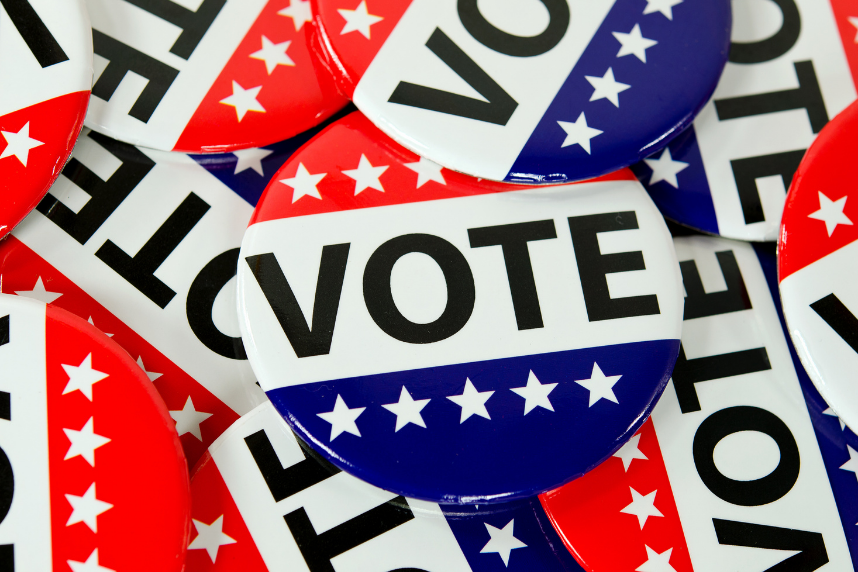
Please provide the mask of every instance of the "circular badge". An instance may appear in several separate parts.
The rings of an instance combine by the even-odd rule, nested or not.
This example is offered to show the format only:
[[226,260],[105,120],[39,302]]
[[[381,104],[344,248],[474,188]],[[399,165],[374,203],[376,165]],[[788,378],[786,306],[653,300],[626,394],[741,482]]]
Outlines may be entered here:
[[719,0],[699,5],[689,1],[619,0],[595,3],[578,0],[506,0],[478,4],[477,0],[318,0],[317,24],[332,67],[340,73],[343,91],[385,133],[407,148],[448,168],[485,179],[525,183],[560,183],[596,177],[633,164],[662,147],[691,121],[711,95],[727,59],[731,21],[729,1]]
[[424,571],[463,572],[497,570],[513,572],[580,572],[580,568],[564,547],[536,499],[487,507],[448,507],[398,496],[371,486],[317,459],[312,451],[299,442],[270,403],[262,405],[240,419],[214,443],[192,473],[193,525],[186,566],[187,572],[230,571],[240,569],[252,572],[299,569],[316,570],[359,570],[363,572]]
[[0,563],[4,570],[109,571],[183,570],[190,520],[190,498],[187,466],[173,423],[152,384],[127,353],[96,328],[64,310],[20,297],[0,295],[0,470]]
[[262,387],[298,435],[336,465],[377,486],[410,497],[441,502],[475,504],[532,496],[588,471],[622,445],[641,424],[665,386],[677,354],[681,321],[681,283],[671,240],[660,214],[629,170],[592,182],[546,189],[481,181],[447,170],[408,151],[387,138],[359,112],[333,124],[290,158],[265,191],[243,240],[238,265],[239,320],[248,356]]
[[856,79],[858,75],[858,45],[855,41],[857,21],[850,5],[836,0],[780,0],[734,3],[733,41],[728,62],[714,95],[692,125],[665,148],[632,167],[665,217],[704,232],[745,240],[776,241],[786,193],[804,153],[826,123],[856,98]]
[[54,182],[68,159],[82,126],[90,96],[93,68],[93,48],[89,21],[83,0],[17,0],[0,4],[0,103],[0,238],[4,237],[32,210]]
[[858,178],[850,167],[853,154],[858,148],[854,132],[858,127],[858,104],[853,104],[832,121],[811,147],[799,168],[786,201],[779,243],[779,277],[785,315],[799,355],[818,390],[851,428],[858,428],[858,392],[854,373],[858,367],[858,236],[858,194],[854,191]]
[[330,74],[316,55],[318,49],[311,46],[312,12],[309,0],[207,0],[192,2],[155,2],[140,0],[86,0],[92,16],[92,32],[97,66],[86,126],[124,142],[156,149],[192,152],[221,152],[268,145],[291,137],[318,124],[344,106],[345,100],[339,93]]
[[129,352],[146,372],[164,400],[177,427],[186,455],[192,467],[210,444],[240,416],[265,399],[247,361],[238,326],[235,296],[235,275],[240,243],[257,201],[269,181],[293,151],[310,137],[309,133],[265,148],[240,150],[228,154],[186,155],[134,147],[85,129],[63,174],[37,208],[0,246],[0,283],[5,293],[31,297],[63,308],[95,324]]
[[588,572],[627,570],[681,572],[714,569],[734,570],[819,569],[827,563],[834,570],[853,570],[858,540],[854,527],[858,519],[858,438],[844,427],[816,392],[789,341],[779,308],[774,248],[699,236],[674,239],[686,290],[682,348],[670,384],[644,427],[612,458],[579,479],[539,498],[559,533]]

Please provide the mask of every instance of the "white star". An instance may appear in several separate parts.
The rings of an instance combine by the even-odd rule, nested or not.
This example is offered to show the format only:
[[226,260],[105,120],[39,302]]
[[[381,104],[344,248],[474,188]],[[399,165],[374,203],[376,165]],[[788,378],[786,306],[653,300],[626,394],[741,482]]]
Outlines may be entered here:
[[93,532],[97,532],[97,517],[108,510],[114,507],[112,504],[101,501],[96,498],[96,484],[92,483],[83,496],[78,496],[66,494],[65,497],[72,507],[73,511],[68,520],[66,526],[70,526],[74,524],[84,522]]
[[274,151],[262,148],[251,148],[232,152],[238,159],[235,169],[234,176],[248,169],[251,169],[261,176],[265,176],[261,161],[273,153]]
[[[858,29],[858,17],[849,17],[848,19],[851,25],[857,29]],[[858,43],[858,33],[856,33],[856,36],[854,40],[854,43]]]
[[660,554],[645,544],[648,560],[636,569],[637,572],[676,572],[669,562],[672,552],[672,547]]
[[264,61],[265,63],[268,75],[272,73],[278,65],[291,66],[295,66],[294,62],[286,53],[291,44],[291,41],[286,41],[281,43],[275,44],[263,35],[262,38],[262,48],[249,56],[250,58]]
[[575,123],[558,121],[559,126],[566,132],[566,137],[560,148],[576,144],[580,145],[588,154],[591,154],[591,149],[590,140],[595,137],[603,133],[603,131],[589,127],[586,121],[585,113],[582,111]]
[[144,372],[147,376],[152,383],[164,374],[160,373],[147,371],[142,359],[142,356],[138,356],[137,364]]
[[216,562],[217,555],[220,547],[226,545],[235,544],[237,541],[222,532],[224,515],[222,515],[209,525],[195,519],[191,519],[198,534],[188,547],[189,550],[202,549],[206,550],[212,562]]
[[639,24],[636,24],[630,33],[613,32],[614,37],[621,43],[621,47],[616,57],[622,57],[628,55],[634,55],[643,62],[646,63],[646,49],[647,49],[657,44],[657,42],[643,37],[640,30]]
[[825,223],[829,238],[839,224],[848,225],[853,225],[852,221],[843,213],[846,201],[848,197],[844,196],[835,201],[831,201],[827,196],[818,190],[818,196],[820,204],[820,209],[808,215],[807,217],[826,222]]
[[79,390],[92,402],[92,386],[97,382],[106,378],[110,375],[92,368],[92,355],[90,352],[84,359],[79,366],[61,364],[69,378],[64,390],[63,395]]
[[334,409],[330,412],[316,414],[331,425],[331,432],[329,440],[332,441],[344,432],[360,437],[360,432],[356,425],[356,419],[363,413],[366,408],[362,407],[350,409],[338,393],[336,400]]
[[849,461],[840,466],[840,469],[843,470],[855,473],[858,479],[858,454],[851,446],[847,444],[848,453],[850,457]]
[[588,407],[591,407],[602,399],[617,403],[619,403],[612,389],[623,375],[605,376],[597,363],[594,362],[591,378],[586,380],[575,380],[575,382],[589,391],[589,403]]
[[421,157],[418,162],[405,163],[404,166],[418,174],[418,178],[416,188],[418,188],[430,181],[434,181],[443,185],[447,185],[443,175],[441,166],[427,159]]
[[85,562],[81,562],[69,560],[67,562],[73,572],[116,572],[116,571],[99,565],[98,554],[98,549],[95,549]]
[[657,12],[661,12],[667,19],[672,21],[673,17],[672,8],[682,3],[684,0],[647,0],[647,5],[643,13],[645,15]]
[[641,436],[639,433],[635,435],[616,452],[613,456],[621,459],[624,467],[624,471],[627,471],[633,460],[637,459],[644,460],[649,460],[639,449],[639,443]]
[[15,156],[26,168],[28,160],[29,151],[44,144],[43,142],[33,139],[29,137],[29,121],[16,133],[14,132],[0,131],[8,144],[0,155],[0,159],[12,156]]
[[488,543],[482,548],[481,553],[496,553],[500,556],[504,563],[505,567],[508,567],[511,550],[528,547],[528,546],[513,536],[514,520],[512,518],[503,529],[499,529],[491,525],[484,523],[487,530],[491,537]]
[[541,407],[553,412],[554,410],[548,396],[558,384],[557,383],[547,384],[540,383],[534,373],[530,370],[526,386],[522,387],[512,388],[510,390],[520,396],[525,398],[524,411],[524,416],[537,407]]
[[194,407],[191,397],[189,395],[182,410],[173,410],[169,411],[170,416],[176,421],[176,429],[179,436],[189,433],[202,442],[200,424],[213,415],[205,412],[198,412]]
[[374,167],[369,161],[363,153],[360,158],[358,168],[349,170],[343,170],[342,173],[356,181],[354,196],[356,196],[364,190],[370,188],[383,192],[384,189],[378,178],[387,170],[389,166],[380,166]]
[[410,423],[426,428],[425,423],[420,412],[428,403],[431,399],[414,400],[404,385],[402,387],[398,403],[381,405],[386,409],[395,414],[397,418],[395,428],[395,433]]
[[[95,325],[91,316],[90,316],[88,320],[88,323],[94,326],[96,326]],[[108,337],[113,337],[114,335],[115,334],[109,333],[108,333],[101,331]]]
[[654,506],[654,502],[657,491],[657,489],[644,496],[637,492],[634,488],[629,487],[634,501],[620,511],[621,512],[636,516],[638,519],[641,530],[642,530],[649,516],[659,517],[663,517],[662,513]]
[[62,295],[61,293],[46,291],[43,281],[40,275],[31,291],[15,291],[15,294],[26,297],[38,300],[47,304],[52,303]]
[[827,408],[827,409],[823,411],[824,416],[825,415],[832,416],[837,418],[840,424],[841,430],[845,430],[846,426],[845,422],[841,419],[839,417],[834,410],[830,407]]
[[677,174],[688,167],[689,163],[673,160],[671,153],[669,148],[665,148],[658,160],[649,158],[643,159],[653,172],[650,179],[649,184],[651,186],[661,181],[665,181],[675,188],[678,188]]
[[77,431],[69,429],[63,429],[63,430],[70,442],[70,446],[64,458],[65,461],[78,456],[82,456],[90,465],[94,467],[94,453],[96,449],[110,442],[112,440],[105,437],[94,433],[93,423],[93,419],[91,416],[81,430]]
[[370,39],[370,27],[384,18],[376,15],[369,14],[367,8],[365,0],[362,0],[355,10],[339,9],[336,11],[347,21],[340,34],[343,35],[355,31],[360,32],[366,39]]
[[237,115],[237,119],[240,123],[248,111],[266,112],[265,108],[258,102],[257,98],[262,86],[254,87],[246,90],[237,82],[232,80],[233,94],[221,100],[220,103],[234,107]]
[[321,200],[322,198],[318,190],[317,185],[328,173],[322,173],[311,175],[308,170],[304,167],[303,163],[300,162],[295,177],[287,179],[281,179],[280,182],[293,189],[292,204],[304,196],[310,196]]
[[462,408],[460,419],[460,424],[473,415],[477,415],[486,419],[491,419],[485,405],[488,399],[493,395],[494,391],[478,392],[468,377],[466,380],[466,384],[462,395],[447,396],[447,399],[451,400]]
[[584,76],[594,89],[594,91],[589,101],[593,101],[601,99],[608,99],[615,107],[619,107],[619,101],[618,94],[632,87],[630,85],[615,81],[614,74],[610,67],[602,77],[594,76]]
[[278,12],[278,15],[289,17],[293,19],[293,23],[296,31],[300,31],[304,24],[304,23],[312,21],[312,12],[311,5],[309,0],[291,0],[289,7],[283,9]]

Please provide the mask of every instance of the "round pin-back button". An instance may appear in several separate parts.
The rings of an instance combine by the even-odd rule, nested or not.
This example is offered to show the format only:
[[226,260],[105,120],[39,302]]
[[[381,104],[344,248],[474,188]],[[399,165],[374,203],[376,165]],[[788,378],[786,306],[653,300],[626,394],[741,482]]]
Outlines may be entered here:
[[160,393],[176,425],[191,467],[223,430],[265,398],[246,359],[237,322],[234,280],[240,242],[260,194],[289,155],[310,137],[309,133],[265,148],[238,150],[233,153],[190,156],[135,147],[85,129],[68,166],[39,206],[0,246],[0,282],[4,293],[32,297],[67,309],[103,330],[132,355]]
[[186,563],[187,572],[229,571],[238,568],[252,572],[292,569],[329,570],[358,570],[363,572],[432,571],[464,572],[490,570],[558,572],[582,572],[572,556],[567,552],[536,498],[486,507],[447,507],[403,497],[378,489],[344,473],[321,460],[295,436],[269,402],[246,414],[213,444],[193,472],[191,485],[193,528]]
[[723,569],[768,569],[798,565],[814,570],[828,563],[836,570],[853,570],[858,542],[854,524],[858,519],[858,438],[848,430],[816,392],[790,343],[780,311],[774,245],[751,245],[715,237],[694,236],[674,239],[686,290],[681,352],[669,386],[645,426],[610,459],[583,477],[539,498],[568,548],[589,572],[624,570],[702,571],[715,562]]
[[4,2],[0,8],[0,26],[4,31],[0,40],[0,238],[4,237],[32,210],[54,182],[68,159],[82,126],[90,96],[93,68],[93,48],[89,21],[83,0],[56,2],[52,0]]
[[779,276],[784,312],[799,356],[818,390],[850,428],[858,428],[858,397],[854,376],[858,362],[858,261],[858,198],[852,198],[858,179],[850,165],[857,148],[855,131],[858,126],[858,104],[852,104],[823,130],[799,167],[786,201],[779,242]]
[[337,466],[383,489],[434,502],[476,504],[531,496],[586,472],[622,445],[641,424],[664,388],[677,355],[681,320],[681,283],[671,240],[660,214],[629,170],[590,183],[544,188],[481,181],[447,170],[404,149],[383,134],[358,112],[331,125],[288,160],[261,197],[241,246],[238,275],[239,321],[248,356],[262,387],[298,435]]
[[849,4],[833,0],[779,0],[775,2],[742,2],[733,4],[733,40],[729,60],[712,99],[689,128],[668,145],[633,168],[666,218],[705,232],[742,240],[776,241],[786,192],[805,151],[826,123],[856,98],[856,78],[858,74],[858,45],[855,40],[857,22]]
[[24,298],[0,294],[0,458],[0,557],[4,570],[125,570],[142,572],[146,570],[182,571],[190,525],[190,499],[188,470],[173,423],[149,380],[127,353],[96,328],[65,310]]
[[188,3],[111,0],[87,0],[92,16],[92,31],[97,64],[92,100],[85,125],[124,142],[156,149],[192,152],[223,152],[270,145],[316,126],[345,105],[330,74],[311,46],[312,11],[309,0],[209,0]]
[[678,1],[620,0],[595,4],[578,0],[504,1],[479,4],[476,0],[318,0],[316,21],[331,68],[338,71],[344,93],[385,133],[407,148],[448,168],[477,177],[523,183],[563,183],[603,175],[635,163],[662,147],[693,120],[713,92],[728,56],[731,20],[729,1],[719,0],[701,5]]

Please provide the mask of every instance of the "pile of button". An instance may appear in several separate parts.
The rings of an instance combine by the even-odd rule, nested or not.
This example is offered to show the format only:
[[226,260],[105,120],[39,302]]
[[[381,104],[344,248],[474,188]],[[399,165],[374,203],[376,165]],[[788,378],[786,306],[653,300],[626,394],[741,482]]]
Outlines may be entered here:
[[843,0],[376,0],[0,0],[0,572],[44,571],[569,572],[809,571],[858,569],[858,416],[858,199],[848,200],[858,176],[850,174],[858,136],[858,8]]

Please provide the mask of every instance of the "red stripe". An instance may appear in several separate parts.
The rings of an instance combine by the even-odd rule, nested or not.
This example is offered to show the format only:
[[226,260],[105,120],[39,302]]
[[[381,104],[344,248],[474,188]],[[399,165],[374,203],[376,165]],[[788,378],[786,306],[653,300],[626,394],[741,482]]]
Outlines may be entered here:
[[[267,568],[241,515],[217,467],[210,454],[206,453],[194,470],[191,487],[193,510],[193,518],[209,526],[219,518],[223,518],[222,532],[237,542],[219,547],[214,563],[205,549],[188,550],[185,572],[235,572],[267,572]],[[198,535],[194,529],[191,541]]]
[[[666,469],[651,418],[641,427],[639,448],[648,460],[634,459],[626,472],[620,458],[613,457],[585,475],[554,491],[541,495],[540,499],[548,515],[567,547],[587,571],[595,572],[634,571],[648,560],[645,545],[660,553],[672,548],[669,564],[678,572],[692,572],[693,568]],[[650,516],[641,530],[636,516],[619,512],[632,502],[630,486],[643,496],[657,490],[654,505],[664,516],[660,517]]]
[[136,359],[140,355],[147,370],[163,374],[153,384],[170,410],[181,410],[190,395],[196,410],[213,414],[201,424],[202,443],[189,433],[180,438],[190,467],[194,465],[210,444],[239,417],[236,413],[193,378],[75,284],[14,236],[9,236],[0,245],[0,284],[4,293],[32,290],[37,279],[41,277],[47,290],[63,294],[52,304],[85,319],[92,317],[94,324],[103,331],[114,334],[112,339]]
[[850,68],[853,81],[858,88],[858,43],[855,41],[858,34],[858,29],[850,23],[849,17],[858,17],[858,7],[853,0],[830,0],[836,23]]
[[[251,220],[250,225],[271,220],[324,213],[512,191],[535,188],[531,186],[507,184],[478,179],[445,169],[441,172],[447,184],[430,181],[417,188],[418,174],[404,165],[419,161],[419,157],[395,142],[384,134],[359,112],[355,112],[331,125],[295,153],[272,179],[261,198]],[[374,166],[389,166],[379,179],[385,191],[367,189],[355,196],[355,181],[342,172],[357,168],[362,154]],[[279,181],[296,176],[300,164],[311,174],[327,173],[317,186],[321,200],[304,195],[292,204],[293,189]],[[624,169],[593,180],[636,180],[630,170]]]
[[[129,355],[98,330],[76,316],[49,305],[46,312],[46,367],[52,548],[53,570],[69,570],[68,559],[84,563],[96,547],[100,565],[125,572],[182,571],[190,517],[190,494],[187,467],[170,417],[154,388]],[[83,496],[94,482],[97,499],[115,505],[96,517],[97,534],[81,521],[67,526],[73,508],[65,495]],[[91,417],[95,434],[110,438],[110,442],[95,450],[93,468],[81,455],[65,460],[71,442],[62,429],[81,430]],[[91,401],[78,390],[62,395],[69,378],[61,365],[79,365],[90,354],[92,368],[110,375],[94,384]]]

